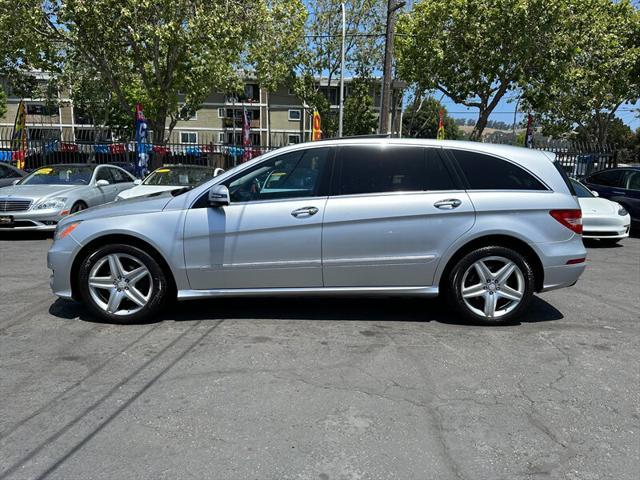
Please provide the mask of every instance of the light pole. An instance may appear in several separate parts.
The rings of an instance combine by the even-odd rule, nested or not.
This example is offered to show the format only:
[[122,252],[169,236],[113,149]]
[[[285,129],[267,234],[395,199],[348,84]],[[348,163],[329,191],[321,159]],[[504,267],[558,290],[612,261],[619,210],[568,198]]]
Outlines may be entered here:
[[345,7],[344,2],[341,2],[342,24],[342,33],[341,54],[340,89],[339,117],[338,137],[343,137],[343,123],[344,95],[344,77],[345,55],[346,20]]

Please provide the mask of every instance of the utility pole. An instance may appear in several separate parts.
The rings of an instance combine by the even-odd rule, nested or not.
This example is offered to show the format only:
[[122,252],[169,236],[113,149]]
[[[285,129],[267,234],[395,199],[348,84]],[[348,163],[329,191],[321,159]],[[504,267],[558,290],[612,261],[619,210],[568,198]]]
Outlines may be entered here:
[[391,106],[391,102],[393,53],[393,41],[397,10],[406,5],[406,1],[388,0],[386,31],[385,50],[383,71],[382,94],[379,124],[379,134],[389,133],[389,115]]
[[340,80],[339,121],[339,126],[338,137],[343,137],[344,99],[344,79],[345,57],[345,48],[346,26],[346,21],[345,6],[344,2],[341,2],[342,26],[341,56]]

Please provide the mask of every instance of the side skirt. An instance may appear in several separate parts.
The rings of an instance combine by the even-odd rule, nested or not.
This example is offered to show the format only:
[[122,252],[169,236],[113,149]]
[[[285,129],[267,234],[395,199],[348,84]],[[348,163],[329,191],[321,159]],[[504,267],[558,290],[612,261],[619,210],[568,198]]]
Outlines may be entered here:
[[223,297],[262,296],[298,296],[302,297],[307,296],[311,297],[317,296],[415,296],[434,297],[438,295],[438,286],[413,286],[411,287],[342,287],[300,288],[276,288],[254,289],[226,289],[204,290],[179,290],[177,296],[178,300],[184,300]]

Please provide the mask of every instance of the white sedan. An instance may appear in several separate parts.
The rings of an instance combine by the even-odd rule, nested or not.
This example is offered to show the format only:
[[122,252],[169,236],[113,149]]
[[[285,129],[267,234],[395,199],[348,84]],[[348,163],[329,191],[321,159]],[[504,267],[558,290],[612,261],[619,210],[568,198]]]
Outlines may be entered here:
[[631,219],[629,213],[620,204],[603,198],[599,198],[596,192],[593,192],[581,183],[575,180],[571,180],[577,195],[582,212],[583,232],[583,238],[588,239],[597,239],[603,244],[612,245],[629,236],[630,225]]
[[212,178],[216,175],[220,173],[221,169],[210,167],[190,165],[167,165],[155,170],[146,177],[143,181],[137,180],[134,187],[122,192],[117,196],[116,200],[121,200],[148,195],[154,193],[173,190],[187,187],[191,188],[199,184]]

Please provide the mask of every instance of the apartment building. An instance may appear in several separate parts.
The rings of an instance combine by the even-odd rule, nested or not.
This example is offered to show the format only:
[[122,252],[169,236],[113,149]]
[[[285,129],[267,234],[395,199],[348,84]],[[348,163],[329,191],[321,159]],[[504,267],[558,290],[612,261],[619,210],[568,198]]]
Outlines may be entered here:
[[[283,87],[274,92],[268,92],[260,87],[254,78],[246,78],[243,95],[228,95],[213,92],[192,117],[178,120],[170,136],[169,143],[185,145],[194,144],[241,144],[243,113],[245,109],[250,122],[252,145],[276,147],[308,141],[311,137],[311,117],[313,112],[290,90]],[[74,105],[67,91],[60,92],[55,102],[48,102],[43,98],[24,98],[27,111],[27,127],[30,139],[55,139],[67,142],[89,143],[111,141],[114,137],[109,129],[96,125]],[[8,92],[7,114],[0,118],[0,137],[6,137],[6,133],[13,125],[20,98]],[[339,102],[339,82],[334,78],[328,86],[327,79],[317,79],[320,89],[330,101],[332,110],[337,114]],[[402,107],[402,91],[405,85],[401,82],[394,82],[394,105],[390,121],[394,131],[398,131]],[[373,81],[372,92],[376,114],[380,104],[380,79]],[[48,83],[49,75],[39,72],[34,74],[43,87]],[[348,98],[352,77],[345,80],[345,98]]]

